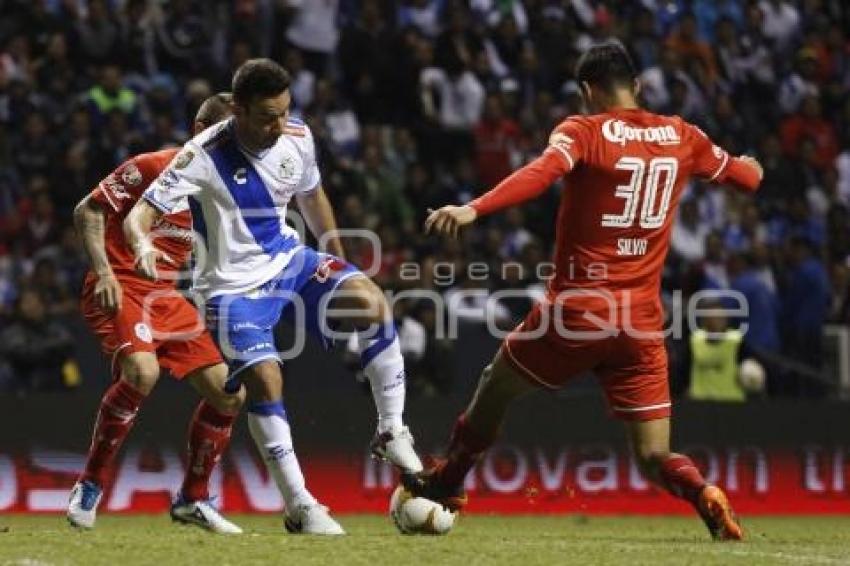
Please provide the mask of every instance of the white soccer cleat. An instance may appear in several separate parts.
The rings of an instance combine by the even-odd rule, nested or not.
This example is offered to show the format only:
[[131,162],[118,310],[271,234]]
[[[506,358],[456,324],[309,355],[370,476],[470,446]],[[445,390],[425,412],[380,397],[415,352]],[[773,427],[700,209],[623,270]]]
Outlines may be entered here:
[[387,461],[399,468],[402,472],[414,474],[423,471],[423,466],[419,457],[413,448],[414,442],[412,435],[406,425],[377,434],[372,441],[371,448],[373,455],[380,459]]
[[346,533],[339,523],[330,516],[328,508],[317,503],[312,505],[300,505],[296,507],[292,513],[287,512],[285,518],[285,528],[290,533],[329,536],[345,535]]
[[170,515],[173,521],[184,524],[195,525],[212,532],[219,534],[239,534],[243,532],[241,528],[223,517],[208,501],[200,501],[188,502],[184,500],[181,495],[171,503]]
[[95,525],[97,508],[102,497],[102,489],[93,482],[88,480],[84,480],[77,482],[71,490],[67,512],[67,519],[72,526],[84,529],[92,529]]

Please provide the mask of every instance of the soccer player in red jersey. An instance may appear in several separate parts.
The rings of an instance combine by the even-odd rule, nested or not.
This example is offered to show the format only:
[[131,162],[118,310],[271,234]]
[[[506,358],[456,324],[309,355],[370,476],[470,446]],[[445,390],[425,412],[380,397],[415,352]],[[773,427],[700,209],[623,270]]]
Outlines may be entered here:
[[537,387],[556,389],[584,371],[593,371],[603,387],[612,414],[624,422],[632,448],[643,474],[666,491],[693,504],[715,539],[742,539],[743,532],[723,491],[708,484],[688,456],[670,452],[670,402],[666,351],[661,330],[660,280],[675,211],[688,178],[692,176],[754,192],[762,177],[761,166],[750,157],[733,157],[711,142],[701,130],[675,116],[659,116],[641,109],[636,101],[639,87],[631,60],[620,44],[610,43],[590,48],[579,61],[576,74],[590,115],[569,117],[555,128],[542,155],[466,206],[446,206],[430,213],[425,224],[426,232],[453,235],[479,217],[534,198],[563,176],[566,180],[556,224],[555,275],[548,283],[547,296],[505,340],[490,365],[485,368],[472,401],[455,425],[445,461],[418,475],[406,474],[402,481],[410,491],[459,509],[467,501],[462,484],[467,473],[495,439],[510,401]]
[[[228,370],[193,305],[176,290],[178,270],[188,259],[192,249],[192,217],[189,211],[164,217],[155,229],[165,276],[157,281],[146,280],[135,272],[134,255],[124,239],[123,220],[147,187],[177,156],[179,148],[138,155],[122,164],[77,205],[73,218],[92,265],[83,286],[81,306],[85,319],[100,340],[104,352],[112,358],[113,381],[101,400],[85,468],[71,493],[67,517],[72,526],[92,529],[105,484],[108,467],[133,425],[139,409],[159,378],[161,365],[177,379],[187,379],[203,397],[190,423],[188,465],[182,489],[170,508],[173,520],[197,525],[218,533],[240,533],[241,529],[221,516],[209,503],[208,482],[215,465],[229,442],[232,425],[244,399],[244,391],[225,392]],[[230,115],[230,95],[221,94],[208,98],[199,109],[194,125],[196,134]]]

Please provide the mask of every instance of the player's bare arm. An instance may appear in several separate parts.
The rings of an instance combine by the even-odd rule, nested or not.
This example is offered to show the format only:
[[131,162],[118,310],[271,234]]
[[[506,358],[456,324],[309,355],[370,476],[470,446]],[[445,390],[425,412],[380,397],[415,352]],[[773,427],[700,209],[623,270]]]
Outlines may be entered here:
[[106,213],[90,196],[85,196],[74,209],[74,224],[78,235],[83,242],[92,270],[98,278],[94,291],[94,295],[99,307],[109,312],[114,312],[121,307],[122,291],[120,284],[115,276],[108,259],[105,247]]
[[133,207],[125,220],[123,225],[125,237],[136,258],[135,263],[137,272],[148,279],[155,280],[159,278],[156,265],[159,260],[175,265],[175,261],[152,243],[150,235],[154,222],[162,216],[162,212],[144,200],[140,200]]
[[323,188],[320,184],[316,189],[308,193],[296,195],[296,200],[307,225],[313,235],[320,240],[325,236],[324,251],[343,259],[345,258],[343,247],[336,231],[337,226],[332,206]]

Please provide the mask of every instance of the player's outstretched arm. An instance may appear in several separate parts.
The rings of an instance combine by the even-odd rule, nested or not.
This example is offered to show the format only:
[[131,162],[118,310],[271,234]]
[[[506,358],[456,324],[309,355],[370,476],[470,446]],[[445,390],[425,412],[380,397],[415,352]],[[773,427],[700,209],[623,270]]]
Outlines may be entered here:
[[105,247],[105,241],[106,211],[88,195],[75,206],[73,217],[75,229],[83,243],[90,263],[91,269],[98,279],[95,285],[94,294],[98,306],[108,312],[114,312],[121,306],[122,290],[109,262]]
[[571,167],[567,161],[550,146],[544,153],[507,177],[491,190],[475,199],[468,204],[481,216],[486,215],[527,201],[536,198],[548,189],[557,180],[569,172]]
[[299,208],[311,233],[315,236],[321,245],[319,247],[340,258],[345,259],[344,250],[337,232],[337,226],[333,209],[323,188],[320,184],[315,190],[305,193],[297,193],[296,198]]
[[583,149],[587,143],[587,128],[579,119],[571,118],[558,125],[551,134],[547,147],[541,155],[513,173],[488,192],[478,197],[465,206],[445,206],[435,211],[430,211],[425,223],[425,232],[455,236],[459,233],[460,228],[472,222],[477,218],[524,202],[536,198],[550,187],[557,180],[571,171],[583,158]]
[[542,155],[507,177],[491,190],[464,206],[445,206],[435,211],[430,211],[424,226],[425,233],[443,234],[456,237],[462,227],[473,222],[477,218],[521,203],[537,197],[550,187],[559,178],[571,170],[563,158],[553,151],[546,151]]
[[176,266],[176,262],[162,251],[155,247],[151,241],[150,234],[153,223],[164,214],[145,200],[141,199],[134,206],[124,221],[123,228],[126,240],[135,256],[136,271],[141,275],[152,280],[159,279],[156,266],[157,261],[164,261]]

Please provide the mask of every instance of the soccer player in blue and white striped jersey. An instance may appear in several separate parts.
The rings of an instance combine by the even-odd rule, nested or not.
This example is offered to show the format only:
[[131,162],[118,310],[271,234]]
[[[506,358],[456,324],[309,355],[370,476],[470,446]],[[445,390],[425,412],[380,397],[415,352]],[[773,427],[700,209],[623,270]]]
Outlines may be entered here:
[[[243,382],[247,388],[249,429],[283,496],[286,507],[286,527],[292,532],[343,534],[342,529],[307,490],[294,450],[282,398],[281,358],[274,345],[273,328],[281,318],[291,318],[326,343],[327,329],[337,322],[351,323],[358,332],[362,366],[369,379],[378,413],[377,432],[372,451],[406,471],[420,471],[422,466],[412,446],[412,438],[402,419],[405,396],[404,365],[390,310],[381,290],[361,272],[345,261],[331,206],[323,190],[311,132],[303,122],[290,118],[289,73],[269,59],[255,59],[242,64],[233,77],[234,117],[210,128],[187,143],[160,177],[149,187],[124,224],[128,239],[135,250],[138,270],[150,278],[158,277],[158,262],[169,260],[151,239],[151,230],[159,216],[190,208],[197,237],[194,285],[206,301],[207,324],[231,367],[231,379]],[[294,197],[310,231],[320,240],[325,234],[330,255],[305,246],[294,229],[285,224],[287,206]],[[333,310],[348,314],[328,321],[328,303]]]

